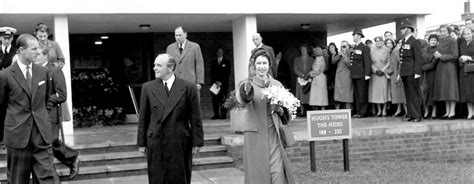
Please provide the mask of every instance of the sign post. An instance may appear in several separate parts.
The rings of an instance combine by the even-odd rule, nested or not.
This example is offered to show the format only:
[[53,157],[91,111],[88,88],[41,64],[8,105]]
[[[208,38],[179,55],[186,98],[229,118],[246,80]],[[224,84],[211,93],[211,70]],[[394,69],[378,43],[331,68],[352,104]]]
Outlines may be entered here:
[[335,110],[313,111],[307,111],[307,128],[309,137],[308,139],[310,147],[310,159],[311,171],[316,171],[315,150],[315,141],[335,140],[339,139],[343,139],[343,149],[344,167],[344,171],[349,171],[349,154],[348,139],[352,139],[351,117],[351,113],[350,109],[345,109],[341,110]]

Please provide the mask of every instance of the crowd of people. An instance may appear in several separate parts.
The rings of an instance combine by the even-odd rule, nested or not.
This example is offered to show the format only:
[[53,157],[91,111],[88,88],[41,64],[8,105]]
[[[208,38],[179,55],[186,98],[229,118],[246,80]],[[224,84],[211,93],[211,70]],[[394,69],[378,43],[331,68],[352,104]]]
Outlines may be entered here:
[[[296,94],[302,104],[298,115],[304,117],[307,110],[334,109],[344,108],[353,110],[354,117],[368,117],[372,116],[381,117],[389,116],[400,117],[407,117],[406,120],[437,119],[450,119],[461,118],[472,119],[474,114],[474,92],[473,88],[474,79],[472,55],[474,54],[473,46],[471,46],[473,25],[469,18],[464,25],[442,25],[432,34],[426,34],[424,38],[417,38],[417,31],[407,19],[404,23],[408,29],[407,36],[412,35],[416,41],[411,43],[406,43],[407,39],[404,34],[396,39],[392,32],[388,31],[372,39],[366,39],[364,45],[360,39],[365,37],[360,29],[355,29],[353,33],[353,43],[342,41],[339,49],[335,43],[330,43],[327,47],[302,45],[299,48],[300,54],[293,62],[294,73],[297,77]],[[416,76],[414,81],[409,77],[407,82],[403,82],[404,76]],[[411,55],[413,50],[413,59],[406,58]],[[412,48],[419,43],[420,47]]]

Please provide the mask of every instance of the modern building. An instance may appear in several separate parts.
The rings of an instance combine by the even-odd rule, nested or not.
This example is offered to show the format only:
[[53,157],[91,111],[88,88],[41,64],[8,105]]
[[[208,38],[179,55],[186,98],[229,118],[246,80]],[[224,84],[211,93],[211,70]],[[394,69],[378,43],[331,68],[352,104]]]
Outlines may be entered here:
[[[429,12],[425,2],[402,0],[396,2],[388,0],[389,6],[380,1],[365,0],[353,1],[344,1],[338,0],[319,2],[321,1],[301,0],[280,2],[267,0],[259,1],[215,1],[211,0],[197,1],[188,0],[176,1],[158,1],[146,0],[124,1],[103,1],[99,0],[63,1],[58,0],[44,1],[14,1],[0,0],[0,26],[10,26],[18,29],[18,33],[32,33],[35,25],[41,21],[53,28],[52,35],[62,48],[67,62],[63,69],[67,79],[68,91],[71,94],[71,77],[74,72],[91,70],[104,67],[110,71],[114,79],[122,85],[137,86],[153,78],[152,65],[154,58],[157,54],[165,52],[166,46],[174,41],[174,28],[181,25],[185,26],[188,32],[188,39],[200,44],[205,62],[205,85],[201,93],[201,100],[204,116],[210,116],[212,111],[210,94],[207,89],[211,86],[209,76],[211,61],[215,56],[216,49],[222,47],[227,57],[233,61],[233,82],[243,80],[247,75],[247,68],[250,52],[254,47],[250,36],[260,31],[264,43],[282,51],[285,60],[292,66],[293,58],[298,55],[298,46],[304,43],[318,45],[327,45],[326,37],[352,31],[354,27],[365,28],[396,21],[397,25],[407,17],[417,26],[420,32],[424,32],[424,18]],[[67,135],[73,133],[72,122],[65,123]],[[72,112],[72,96],[81,94],[72,94],[67,97],[70,111]],[[124,91],[123,101],[129,102],[128,91]],[[105,35],[109,39],[100,39]]]

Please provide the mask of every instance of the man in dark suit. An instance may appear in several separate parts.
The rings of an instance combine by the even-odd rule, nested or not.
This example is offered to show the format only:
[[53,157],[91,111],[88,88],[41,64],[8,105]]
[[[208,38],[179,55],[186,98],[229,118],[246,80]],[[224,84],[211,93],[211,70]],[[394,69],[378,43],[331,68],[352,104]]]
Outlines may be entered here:
[[8,182],[16,184],[19,183],[29,183],[31,173],[35,183],[60,183],[53,166],[54,160],[51,144],[52,140],[51,125],[45,105],[48,101],[47,88],[48,84],[47,69],[36,65],[32,64],[37,58],[39,54],[39,44],[36,38],[31,35],[25,34],[21,34],[15,43],[18,49],[18,61],[0,72],[0,103],[6,111],[5,125],[1,127],[5,134],[5,142],[7,149],[7,154]]
[[168,54],[159,54],[155,60],[154,64],[154,68],[156,79],[147,83],[143,84],[141,92],[139,120],[137,139],[137,145],[147,154],[148,172],[149,183],[157,184],[160,183],[191,183],[192,163],[192,155],[198,153],[204,143],[203,136],[203,131],[200,108],[198,97],[198,91],[195,84],[186,81],[175,76],[174,71],[177,64],[175,58]]
[[9,27],[0,27],[0,40],[2,44],[1,43],[0,60],[0,69],[2,70],[6,68],[11,65],[13,57],[16,54],[17,48],[11,44],[13,39],[13,35],[16,33],[16,29]]
[[218,48],[217,51],[217,58],[212,62],[211,71],[211,80],[212,84],[216,84],[220,89],[217,94],[212,93],[212,100],[214,115],[211,119],[226,119],[227,112],[225,108],[222,107],[226,97],[228,90],[229,85],[230,65],[230,61],[224,57],[224,52],[222,48]]
[[203,59],[200,47],[197,43],[187,40],[187,33],[184,28],[181,26],[175,29],[175,36],[176,42],[171,44],[167,47],[166,52],[172,56],[177,59],[177,65],[174,73],[178,77],[185,80],[190,82],[196,85],[199,91],[204,83],[204,68]]
[[422,71],[422,60],[421,45],[420,41],[416,39],[413,35],[415,29],[412,24],[407,18],[401,22],[400,30],[402,34],[402,44],[400,48],[400,73],[398,77],[397,75],[397,80],[402,80],[404,85],[404,91],[406,95],[407,111],[407,116],[403,121],[412,121],[417,122],[421,121],[421,93],[420,88],[419,81]]
[[[61,104],[66,101],[67,94],[66,83],[64,75],[61,69],[55,67],[53,63],[48,63],[48,54],[49,50],[45,48],[46,49],[40,49],[40,54],[35,62],[39,66],[44,67],[48,69],[48,90],[47,95],[50,97],[46,105],[51,123],[52,129],[52,146],[54,157],[70,168],[70,173],[69,180],[73,179],[79,172],[79,167],[80,161],[78,157],[78,152],[70,147],[65,145],[62,141],[59,140],[59,132],[63,133],[62,126],[61,127],[62,119],[62,108]],[[62,138],[64,139],[64,135]]]
[[[252,55],[260,48],[262,48],[270,55],[271,63],[276,63],[275,60],[275,54],[273,48],[270,46],[263,44],[261,35],[258,33],[257,33],[252,36],[252,40],[256,47],[252,50],[251,55]],[[277,78],[278,74],[278,65],[276,64],[272,64],[271,69],[269,73],[273,78]],[[255,69],[251,68],[249,71],[249,73]],[[251,66],[253,66],[252,62],[248,64]]]
[[370,53],[370,48],[362,43],[361,39],[364,38],[361,28],[355,28],[352,35],[355,45],[351,53],[351,65],[350,69],[351,71],[350,76],[353,82],[354,88],[356,108],[356,114],[352,117],[359,118],[367,116],[368,96],[368,80],[370,80],[371,73],[370,69],[372,63]]

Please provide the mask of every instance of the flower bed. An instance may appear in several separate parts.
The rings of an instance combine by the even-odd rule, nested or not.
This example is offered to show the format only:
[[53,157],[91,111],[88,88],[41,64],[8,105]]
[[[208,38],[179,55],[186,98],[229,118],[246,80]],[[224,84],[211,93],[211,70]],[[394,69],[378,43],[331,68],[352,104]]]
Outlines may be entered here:
[[123,107],[118,99],[119,85],[113,81],[109,71],[104,68],[102,69],[98,69],[78,70],[73,73],[72,81],[73,105],[74,127],[80,127],[101,126],[121,124],[125,124],[125,115],[123,112]]

